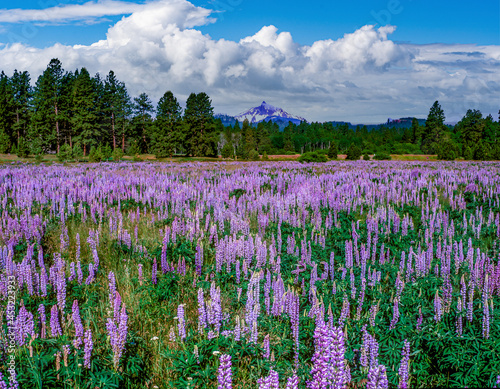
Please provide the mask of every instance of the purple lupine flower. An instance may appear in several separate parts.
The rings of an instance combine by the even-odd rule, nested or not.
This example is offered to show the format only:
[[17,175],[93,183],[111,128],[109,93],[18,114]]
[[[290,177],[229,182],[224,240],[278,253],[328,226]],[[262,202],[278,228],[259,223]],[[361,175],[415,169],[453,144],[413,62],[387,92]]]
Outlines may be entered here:
[[120,292],[115,291],[115,297],[113,301],[112,300],[113,312],[113,318],[116,323],[118,323],[120,316],[120,308],[122,307],[122,303],[121,296],[119,293]]
[[402,358],[398,372],[400,379],[398,389],[409,389],[408,383],[409,377],[409,364],[410,348],[410,344],[405,338],[404,342],[404,346],[402,352]]
[[294,373],[291,378],[290,376],[287,380],[286,388],[284,389],[298,389],[299,380],[298,377],[294,371]]
[[308,388],[315,389],[323,389],[332,388],[339,389],[344,387],[346,378],[344,359],[345,350],[343,333],[341,327],[336,327],[330,328],[324,324],[316,327],[314,336],[315,344],[315,352],[312,358],[312,362],[313,366],[311,371],[312,379],[308,384]]
[[489,338],[490,326],[490,317],[488,301],[488,275],[486,275],[484,288],[483,289],[483,294],[482,298],[483,302],[483,310],[482,329],[482,333],[483,337],[487,339]]
[[434,318],[436,322],[439,322],[441,319],[443,311],[442,310],[442,304],[440,296],[438,291],[436,291],[434,302],[434,308],[435,314]]
[[38,308],[38,311],[40,318],[41,327],[40,336],[42,339],[46,338],[46,321],[45,306],[42,304],[40,304]]
[[89,263],[88,268],[89,273],[88,277],[85,282],[86,285],[90,285],[93,281],[95,277],[94,268],[94,267],[93,263]]
[[84,333],[83,325],[82,324],[79,309],[78,302],[75,298],[72,308],[72,317],[75,329],[75,335],[76,337],[73,343],[75,348],[75,349],[79,349]]
[[419,307],[419,316],[417,320],[416,326],[416,330],[419,332],[421,329],[421,328],[423,321],[423,317],[421,309],[421,307]]
[[181,304],[178,307],[177,312],[178,326],[179,336],[183,341],[186,337],[185,319],[184,304]]
[[270,355],[270,341],[269,334],[265,336],[263,344],[263,358],[268,359],[269,359]]
[[384,365],[380,365],[370,369],[368,375],[368,380],[367,384],[366,389],[388,389],[388,382],[387,378],[386,369]]
[[64,273],[64,269],[62,268],[58,271],[57,278],[57,282],[56,286],[57,292],[57,297],[58,305],[62,313],[64,311],[66,303],[66,279]]
[[240,320],[238,316],[236,318],[236,323],[235,328],[233,333],[234,337],[234,341],[238,342],[240,340],[241,330]]
[[68,278],[68,282],[70,282],[76,279],[75,264],[74,262],[71,262],[70,267],[70,276]]
[[108,276],[109,284],[109,301],[111,305],[113,302],[116,290],[116,281],[115,276],[113,272],[109,272]]
[[8,389],[8,387],[4,380],[3,374],[0,371],[0,389]]
[[90,329],[89,329],[85,332],[84,339],[84,367],[90,369],[91,365],[90,366],[90,362],[93,346],[92,337],[92,333]]
[[162,273],[165,274],[168,272],[169,268],[167,261],[167,244],[165,241],[165,237],[164,239],[161,254],[161,258],[160,258]]
[[200,277],[202,274],[203,262],[204,256],[203,249],[203,245],[199,244],[198,244],[196,248],[195,261],[195,268],[196,272]]
[[81,264],[79,260],[78,260],[76,265],[77,279],[79,284],[81,285],[83,281],[83,273],[81,268]]
[[231,355],[225,354],[221,354],[220,359],[220,364],[218,370],[218,389],[232,389],[232,370],[231,368],[232,364],[231,359]]
[[29,334],[33,339],[35,336],[34,328],[33,315],[29,312],[28,312],[24,306],[21,306],[19,310],[18,315],[15,321],[16,338],[19,345],[22,346],[24,343]]
[[345,295],[344,294],[343,303],[343,304],[340,317],[338,322],[340,326],[343,326],[344,322],[347,317],[349,317],[350,309],[350,305],[348,297]]
[[260,378],[257,382],[259,385],[259,389],[279,389],[279,373],[275,371],[271,368],[269,372],[269,373],[268,377],[262,378]]
[[474,282],[470,281],[469,284],[469,297],[467,305],[467,312],[466,316],[470,323],[473,319],[473,311],[474,291]]
[[155,286],[157,283],[157,266],[156,257],[153,262],[152,269],[152,282]]
[[143,273],[142,269],[143,265],[142,264],[138,264],[138,277],[140,285],[142,285],[143,281]]
[[199,312],[198,319],[198,331],[202,332],[207,326],[207,315],[205,307],[204,294],[203,289],[199,287],[198,292],[198,314]]
[[396,296],[394,299],[393,313],[393,317],[391,321],[389,329],[394,329],[399,319],[400,314],[399,311],[399,300]]
[[59,322],[58,312],[58,308],[57,305],[53,305],[51,309],[50,327],[51,329],[51,337],[56,337],[62,335],[62,331]]

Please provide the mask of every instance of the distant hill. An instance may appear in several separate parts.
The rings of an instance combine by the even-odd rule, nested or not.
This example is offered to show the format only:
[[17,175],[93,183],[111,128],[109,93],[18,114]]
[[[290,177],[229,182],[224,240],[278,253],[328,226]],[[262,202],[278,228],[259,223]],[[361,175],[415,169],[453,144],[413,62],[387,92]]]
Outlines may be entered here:
[[[372,130],[381,128],[383,126],[390,128],[410,128],[412,123],[413,117],[405,117],[407,118],[393,119],[389,118],[386,123],[378,124],[370,124],[366,125],[362,124],[352,124],[349,122],[338,121],[334,121],[328,122],[335,126],[348,124],[349,128],[354,129],[359,126],[361,127],[366,126],[368,130]],[[417,119],[420,126],[425,125],[426,119]]]

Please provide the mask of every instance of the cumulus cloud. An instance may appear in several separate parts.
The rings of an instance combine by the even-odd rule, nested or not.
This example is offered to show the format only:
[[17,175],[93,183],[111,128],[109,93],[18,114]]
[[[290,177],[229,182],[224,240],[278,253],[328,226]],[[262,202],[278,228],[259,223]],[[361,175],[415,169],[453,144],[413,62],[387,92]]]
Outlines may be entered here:
[[67,21],[84,20],[91,18],[97,18],[107,16],[129,14],[140,11],[145,5],[128,2],[113,0],[104,0],[99,2],[92,1],[82,4],[73,4],[57,6],[44,9],[0,9],[0,23],[48,22],[58,23]]
[[[166,90],[171,90],[183,101],[192,92],[206,91],[212,98],[216,111],[234,114],[265,100],[311,120],[348,120],[354,122],[384,122],[387,116],[394,117],[407,115],[425,117],[434,100],[440,100],[449,120],[458,120],[467,108],[478,108],[485,112],[496,112],[493,103],[499,89],[500,47],[467,45],[421,45],[399,44],[389,39],[396,27],[367,25],[336,40],[321,40],[309,45],[298,45],[289,32],[280,32],[276,26],[264,26],[253,35],[239,41],[215,40],[201,32],[198,27],[214,22],[211,10],[195,6],[186,0],[157,0],[138,5],[119,1],[90,2],[83,4],[78,17],[100,17],[114,12],[131,13],[109,28],[105,38],[91,45],[66,46],[59,44],[41,50],[19,43],[0,46],[0,68],[9,73],[16,69],[28,69],[35,79],[53,57],[59,58],[67,70],[86,66],[91,72],[105,74],[112,69],[135,96],[144,91],[157,101]],[[66,6],[59,20],[77,18],[76,6]],[[0,10],[0,20],[7,15]]]

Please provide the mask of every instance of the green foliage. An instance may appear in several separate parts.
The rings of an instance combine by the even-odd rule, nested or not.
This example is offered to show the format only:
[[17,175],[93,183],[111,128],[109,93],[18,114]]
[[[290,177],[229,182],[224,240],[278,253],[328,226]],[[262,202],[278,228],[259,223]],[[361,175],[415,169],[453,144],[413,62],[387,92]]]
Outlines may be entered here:
[[72,153],[74,159],[78,161],[82,159],[83,157],[83,151],[81,145],[77,143],[76,142],[73,146]]
[[108,160],[111,159],[113,152],[113,151],[110,145],[108,144],[107,143],[104,147],[100,146],[99,147],[101,150],[102,159],[104,160]]
[[132,141],[127,151],[127,155],[134,157],[135,156],[140,154],[141,152],[140,148],[139,141],[135,140],[133,141]]
[[20,158],[27,158],[29,154],[29,148],[27,143],[23,137],[19,138],[19,142],[17,148],[17,156]]
[[489,159],[488,151],[489,153],[489,151],[487,147],[483,142],[479,142],[475,148],[474,153],[474,159],[479,161],[483,161]]
[[266,151],[264,151],[262,155],[262,160],[264,161],[268,161],[269,159],[268,155]]
[[446,129],[446,127],[444,124],[445,117],[444,112],[441,107],[438,101],[435,101],[430,110],[426,121],[424,130],[422,136],[422,148],[424,152],[429,153],[435,153]]
[[472,160],[473,158],[473,153],[472,149],[468,146],[465,146],[463,155],[465,160]]
[[298,158],[298,161],[302,163],[321,162],[327,162],[328,160],[327,155],[316,152],[307,152],[303,154]]
[[335,141],[331,141],[330,146],[328,150],[328,158],[333,159],[337,159],[338,151],[337,145]]
[[188,154],[196,157],[211,156],[215,156],[216,149],[215,144],[216,140],[215,125],[213,117],[213,110],[212,103],[209,97],[205,92],[197,94],[191,93],[186,102],[186,109],[184,113],[185,131],[185,144]]
[[359,160],[362,154],[362,152],[360,148],[353,143],[352,143],[347,152],[346,160]]
[[231,144],[230,143],[226,143],[223,147],[221,151],[221,154],[224,159],[231,158],[233,157],[233,148]]
[[123,150],[122,152],[121,148],[115,148],[112,153],[112,157],[113,161],[120,161],[123,157]]
[[[4,154],[9,153],[10,148],[11,150],[11,146],[10,137],[3,131],[5,130],[0,129],[0,154]],[[15,154],[16,154],[16,152],[12,153]]]
[[392,158],[390,154],[382,153],[384,152],[380,152],[376,154],[375,154],[373,158],[375,160],[391,160]]
[[366,161],[370,161],[370,157],[369,155],[365,153],[363,156],[363,160]]
[[257,161],[261,159],[260,158],[259,153],[255,150],[251,150],[249,153],[249,159],[253,161]]
[[457,145],[452,141],[448,139],[443,139],[445,140],[442,140],[437,148],[437,158],[441,160],[447,160],[452,161],[456,159],[459,154],[459,149]]
[[68,144],[63,144],[60,148],[60,150],[57,156],[59,161],[62,162],[64,162],[72,159],[73,157],[72,153],[72,149],[70,145]]
[[100,147],[96,148],[97,147],[92,146],[89,153],[89,162],[94,163],[102,161],[103,157],[101,152],[101,148]]

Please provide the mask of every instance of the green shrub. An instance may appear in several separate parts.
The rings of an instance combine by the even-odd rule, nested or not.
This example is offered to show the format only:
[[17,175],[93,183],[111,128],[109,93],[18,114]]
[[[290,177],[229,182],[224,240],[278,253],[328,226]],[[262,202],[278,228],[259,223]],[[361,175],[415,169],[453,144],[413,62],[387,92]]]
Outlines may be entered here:
[[337,145],[336,142],[332,141],[328,150],[328,158],[333,159],[337,159],[338,151]]
[[262,160],[266,161],[270,160],[269,159],[268,155],[266,151],[264,151],[262,156]]
[[102,159],[102,155],[100,150],[100,146],[99,148],[94,148],[96,147],[92,146],[89,153],[89,162],[93,163],[98,162],[100,162]]
[[79,143],[75,143],[73,146],[72,152],[73,158],[77,161],[81,160],[83,157],[83,151],[80,144]]
[[112,158],[112,155],[113,151],[110,145],[108,144],[107,144],[103,147],[100,146],[101,150],[102,158],[104,160],[108,160]]
[[456,159],[459,154],[459,149],[457,145],[452,141],[448,139],[442,141],[436,151],[437,151],[437,158],[440,160],[448,160],[452,161]]
[[327,162],[328,158],[325,154],[321,154],[316,151],[312,152],[307,152],[301,155],[298,159],[298,161],[302,163],[321,162]]
[[113,150],[112,155],[113,161],[120,161],[123,157],[123,152],[121,148],[118,147]]
[[141,152],[138,140],[133,140],[128,148],[127,153],[128,155],[133,157],[141,153]]
[[378,152],[380,153],[375,154],[373,158],[375,160],[390,160],[392,159],[391,155],[383,152]]
[[370,157],[369,155],[365,153],[363,156],[363,160],[366,161],[370,161]]
[[253,161],[257,161],[261,159],[260,158],[258,151],[254,150],[251,150],[249,153],[249,159]]
[[234,151],[232,146],[230,143],[226,143],[223,147],[221,151],[221,154],[223,158],[231,158],[233,157],[233,153]]
[[72,153],[72,149],[70,145],[65,143],[60,148],[59,152],[57,156],[58,160],[61,162],[67,161],[72,159],[73,157]]
[[464,150],[464,151],[463,155],[465,160],[472,160],[473,158],[473,153],[470,147],[468,146],[466,146]]
[[359,160],[362,155],[361,149],[357,146],[355,144],[351,144],[347,152],[346,160]]
[[27,158],[29,154],[29,149],[27,144],[23,137],[20,137],[17,149],[17,156],[20,158]]

